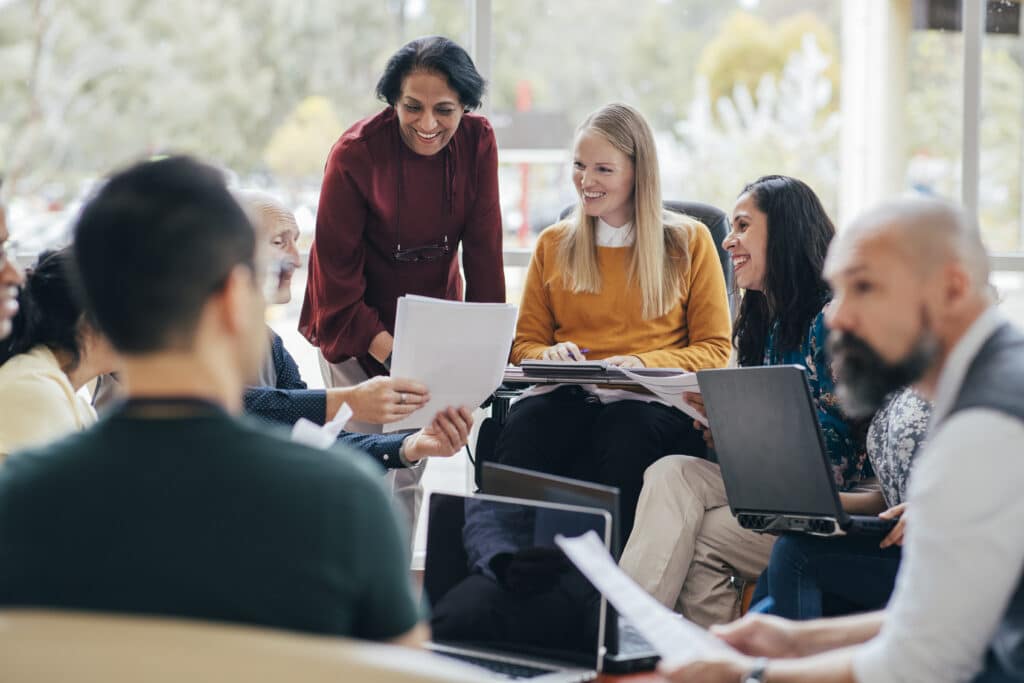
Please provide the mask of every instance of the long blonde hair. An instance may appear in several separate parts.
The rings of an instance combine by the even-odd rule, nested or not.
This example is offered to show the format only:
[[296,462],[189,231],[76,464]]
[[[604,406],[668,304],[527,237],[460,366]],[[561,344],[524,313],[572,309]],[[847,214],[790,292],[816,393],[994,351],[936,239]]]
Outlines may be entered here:
[[[633,202],[634,206],[633,227],[636,234],[628,278],[639,285],[642,298],[642,314],[645,319],[654,319],[666,314],[679,302],[681,281],[689,266],[689,239],[696,222],[681,215],[663,209],[657,154],[652,132],[642,115],[630,105],[615,103],[606,105],[589,115],[577,128],[577,138],[584,132],[597,132],[631,160],[634,166]],[[576,293],[596,293],[601,290],[602,280],[597,257],[596,234],[596,218],[585,215],[581,198],[574,212],[563,224],[568,228],[557,253],[566,288]]]

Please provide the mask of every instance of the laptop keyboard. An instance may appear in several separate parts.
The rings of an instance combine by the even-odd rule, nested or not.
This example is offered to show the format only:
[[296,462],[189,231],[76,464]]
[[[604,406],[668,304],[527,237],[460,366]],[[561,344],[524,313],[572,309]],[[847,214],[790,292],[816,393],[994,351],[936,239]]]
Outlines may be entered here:
[[500,661],[466,654],[447,652],[442,651],[438,653],[459,660],[465,661],[503,675],[511,679],[528,679],[551,673],[552,670]]
[[650,653],[654,651],[653,647],[641,634],[634,626],[624,620],[619,620],[619,653],[629,655],[629,654]]

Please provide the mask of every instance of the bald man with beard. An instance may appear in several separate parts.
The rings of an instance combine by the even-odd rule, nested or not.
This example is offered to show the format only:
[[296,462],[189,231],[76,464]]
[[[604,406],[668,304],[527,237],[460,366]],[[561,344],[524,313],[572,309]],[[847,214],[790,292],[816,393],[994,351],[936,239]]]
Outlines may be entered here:
[[973,681],[980,683],[1024,680],[1024,588],[1020,582],[1024,558],[1024,452],[1024,335],[996,311],[990,286],[988,258],[973,220],[958,208],[937,200],[893,200],[863,216],[833,241],[824,271],[835,293],[827,320],[835,335],[830,342],[843,408],[854,414],[872,413],[890,391],[909,382],[935,403],[927,443],[909,483],[907,514],[899,521],[905,536],[903,559],[895,591],[885,610],[870,614],[800,623],[755,614],[713,631],[737,651],[662,671],[672,681],[863,683]]

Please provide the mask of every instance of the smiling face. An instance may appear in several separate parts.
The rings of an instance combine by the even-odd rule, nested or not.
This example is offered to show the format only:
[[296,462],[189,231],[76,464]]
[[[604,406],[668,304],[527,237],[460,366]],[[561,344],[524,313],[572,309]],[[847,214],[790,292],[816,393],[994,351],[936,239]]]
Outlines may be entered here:
[[736,285],[743,289],[758,291],[763,291],[765,284],[767,253],[768,227],[766,214],[760,210],[752,194],[746,193],[739,197],[732,212],[732,230],[723,242],[723,248],[730,253]]
[[573,181],[582,202],[585,215],[599,217],[613,227],[620,227],[632,221],[634,216],[634,162],[598,132],[584,129],[577,137],[574,149]]
[[445,77],[434,72],[421,70],[410,73],[403,81],[400,96],[395,106],[398,118],[401,137],[408,147],[418,154],[428,156],[436,154],[446,146],[457,130],[464,112],[464,108],[457,94],[449,85]]

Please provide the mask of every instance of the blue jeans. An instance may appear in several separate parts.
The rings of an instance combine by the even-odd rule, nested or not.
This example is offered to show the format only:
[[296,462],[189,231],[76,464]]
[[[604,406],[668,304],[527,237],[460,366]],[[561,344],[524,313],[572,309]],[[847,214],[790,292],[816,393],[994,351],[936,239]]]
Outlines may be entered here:
[[791,619],[807,619],[881,609],[886,605],[893,589],[901,555],[901,547],[879,548],[880,537],[851,536],[836,538],[825,538],[799,534],[781,536],[774,545],[768,567],[760,576],[752,605],[770,595],[775,604],[766,612]]

